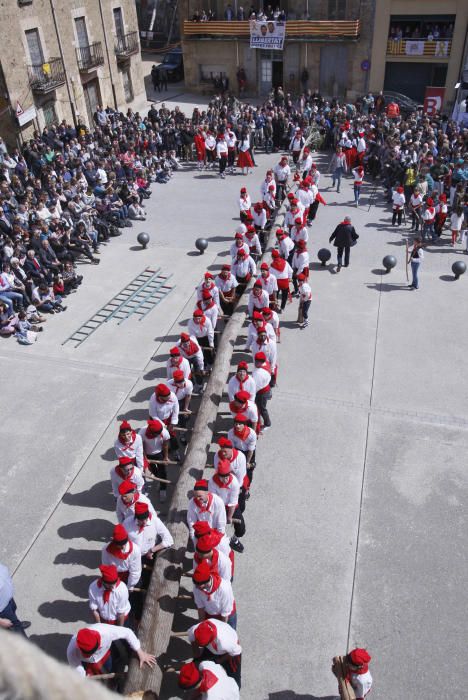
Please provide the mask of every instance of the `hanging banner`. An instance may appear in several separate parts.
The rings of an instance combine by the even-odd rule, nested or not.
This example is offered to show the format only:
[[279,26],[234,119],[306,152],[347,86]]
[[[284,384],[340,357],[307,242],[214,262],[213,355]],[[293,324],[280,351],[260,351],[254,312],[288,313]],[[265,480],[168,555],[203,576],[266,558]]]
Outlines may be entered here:
[[424,41],[420,41],[406,40],[405,45],[405,51],[407,55],[424,55],[424,49],[425,43]]
[[430,115],[440,113],[444,99],[445,91],[445,87],[431,87],[427,86],[425,91],[424,106],[424,112]]
[[286,26],[285,22],[253,20],[250,23],[250,48],[258,49],[279,50],[283,50]]

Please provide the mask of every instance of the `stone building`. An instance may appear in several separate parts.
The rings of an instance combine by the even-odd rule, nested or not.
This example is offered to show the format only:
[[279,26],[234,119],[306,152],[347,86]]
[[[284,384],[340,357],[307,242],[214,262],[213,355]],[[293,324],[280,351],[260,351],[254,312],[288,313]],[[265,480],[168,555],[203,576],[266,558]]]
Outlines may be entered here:
[[[201,89],[214,76],[223,74],[228,77],[231,87],[236,90],[236,73],[239,66],[246,71],[248,94],[265,95],[275,86],[281,85],[288,91],[293,92],[299,89],[304,66],[309,74],[308,86],[328,97],[335,96],[353,98],[363,93],[368,87],[368,63],[371,54],[374,13],[374,0],[284,0],[278,5],[287,15],[285,40],[283,50],[250,49],[248,21],[225,21],[226,3],[221,0],[208,0],[208,6],[200,0],[181,0],[182,36],[186,84],[189,89]],[[194,22],[191,17],[201,9],[215,12],[216,21]],[[240,0],[230,3],[236,18],[241,9]],[[250,3],[243,7],[246,18],[250,9]],[[274,8],[278,3],[271,3]]]
[[0,0],[0,133],[11,144],[28,137],[34,130],[65,119],[71,123],[81,121],[90,125],[97,105],[116,107],[120,109],[144,92],[140,47],[134,0]]

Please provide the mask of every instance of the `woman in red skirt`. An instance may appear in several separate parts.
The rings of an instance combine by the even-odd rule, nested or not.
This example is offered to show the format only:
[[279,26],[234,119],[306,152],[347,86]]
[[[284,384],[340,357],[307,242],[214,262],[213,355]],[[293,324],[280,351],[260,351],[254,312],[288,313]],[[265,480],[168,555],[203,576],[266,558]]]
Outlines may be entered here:
[[240,140],[238,145],[239,151],[237,166],[242,169],[242,175],[248,174],[253,167],[253,163],[252,158],[250,152],[250,140],[248,134],[243,134]]

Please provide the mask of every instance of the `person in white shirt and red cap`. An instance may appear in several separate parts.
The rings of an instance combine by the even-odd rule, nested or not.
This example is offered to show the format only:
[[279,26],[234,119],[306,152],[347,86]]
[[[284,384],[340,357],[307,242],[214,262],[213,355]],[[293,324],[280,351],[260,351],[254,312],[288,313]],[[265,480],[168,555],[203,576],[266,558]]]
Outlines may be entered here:
[[228,460],[231,466],[231,470],[241,486],[241,492],[239,498],[239,504],[242,510],[245,508],[245,502],[250,484],[247,475],[246,459],[244,453],[235,448],[229,438],[223,436],[218,439],[219,450],[214,456],[214,468],[217,469],[220,460]]
[[276,187],[272,182],[268,188],[263,200],[263,204],[267,217],[268,221],[270,221],[277,206],[277,201],[275,197]]
[[170,447],[173,451],[175,460],[179,461],[181,457],[180,452],[180,448],[177,434],[174,428],[179,424],[179,403],[175,395],[165,383],[161,383],[156,386],[149,403],[149,415],[152,420],[160,420],[166,427],[170,436]]
[[278,288],[277,280],[276,276],[270,273],[270,268],[267,262],[263,262],[260,267],[260,277],[257,279],[261,282],[263,289],[268,293],[269,299],[269,303],[273,306],[271,307],[276,307],[276,304]]
[[219,305],[219,292],[214,280],[214,276],[210,271],[205,272],[203,281],[200,283],[196,289],[197,295],[197,301],[202,300],[202,294],[204,290],[208,290],[212,295],[216,303]]
[[113,647],[113,643],[123,639],[138,656],[141,669],[145,663],[152,668],[157,664],[155,656],[142,650],[140,642],[132,630],[126,627],[107,624],[97,623],[81,629],[71,638],[67,650],[67,657],[69,665],[77,671],[81,676],[90,676],[122,670],[128,660],[123,658],[123,646]]
[[252,218],[253,216],[253,224],[257,233],[258,234],[262,251],[265,249],[267,236],[266,232],[267,222],[267,215],[264,207],[261,201],[254,204],[253,209]]
[[293,278],[294,294],[298,296],[298,288],[297,277],[301,272],[307,279],[309,275],[309,254],[307,250],[306,242],[300,239],[296,244],[296,248],[292,260]]
[[236,294],[236,288],[239,284],[231,271],[231,265],[225,263],[220,272],[216,277],[215,282],[219,291],[220,305],[224,315],[229,316],[233,313]]
[[128,533],[129,539],[140,548],[141,555],[148,560],[152,560],[157,553],[165,549],[172,547],[174,543],[172,536],[166,527],[158,517],[155,512],[150,511],[148,504],[139,502],[135,506],[135,513],[128,517],[123,524]]
[[295,132],[291,140],[289,145],[289,149],[292,153],[293,163],[297,165],[299,161],[300,155],[305,142],[300,128],[296,126]]
[[299,287],[299,318],[302,317],[301,330],[309,326],[308,316],[309,308],[311,303],[312,295],[310,286],[307,281],[307,277],[302,273],[297,275],[297,280]]
[[219,309],[215,299],[210,290],[204,289],[202,293],[202,298],[196,304],[196,308],[200,309],[206,317],[210,319],[214,330],[216,329],[217,321],[218,321]]
[[142,441],[138,434],[133,430],[131,424],[125,420],[120,424],[118,437],[114,444],[114,450],[118,460],[122,457],[129,457],[135,460],[136,466],[143,474],[144,464],[144,459]]
[[251,207],[252,203],[251,204],[251,199],[247,191],[246,187],[242,187],[240,191],[240,196],[238,201],[240,214],[240,221],[244,222],[246,212],[250,212]]
[[[260,187],[260,191],[263,201],[265,201],[265,197],[269,191],[273,191],[274,198],[276,198],[276,183],[274,177],[273,171],[269,169],[266,173],[265,178]],[[271,185],[273,185],[273,190],[270,190]]]
[[276,341],[276,333],[271,323],[266,323],[264,318],[263,309],[261,311],[253,310],[252,319],[248,326],[246,343],[245,348],[245,352],[249,352],[253,342],[257,337],[258,329],[264,326],[266,327],[268,337],[275,341]]
[[303,150],[303,159],[301,164],[302,170],[302,178],[304,179],[308,176],[310,171],[313,164],[313,158],[309,148],[306,146]]
[[218,312],[216,306],[216,314],[212,313],[211,307],[208,311],[198,308],[193,312],[192,319],[189,319],[187,329],[189,334],[197,339],[197,341],[202,350],[205,365],[210,368],[213,363],[214,359],[215,336],[213,324],[213,319],[218,317]]
[[115,565],[100,565],[101,576],[90,584],[88,591],[89,605],[94,618],[97,623],[102,623],[123,626],[130,612],[131,608],[129,600],[129,592],[127,586],[120,578],[117,569]]
[[[164,462],[168,462],[169,458],[170,434],[164,424],[159,419],[148,419],[146,427],[140,429],[140,434],[142,438],[145,455],[149,464],[149,469],[153,475],[159,478],[167,479],[167,470]],[[160,486],[159,495],[161,503],[165,502],[167,495],[166,484],[161,481]],[[151,460],[156,460],[164,463],[156,464]]]
[[364,176],[364,168],[362,165],[358,165],[357,167],[352,170],[353,180],[353,185],[354,199],[356,207],[360,206],[359,205],[360,194]]
[[[272,252],[272,262],[270,268],[271,275],[276,278],[278,290],[278,295],[281,300],[279,309],[277,309],[278,313],[282,313],[286,306],[288,300],[290,289],[290,282],[293,276],[293,269],[287,260],[280,256],[280,252],[275,249]],[[294,254],[294,244],[289,237],[286,238],[290,241],[291,245],[290,253],[292,258]]]
[[187,512],[187,522],[191,539],[194,540],[194,523],[198,521],[207,521],[212,528],[224,535],[226,526],[226,514],[223,501],[217,496],[208,492],[208,480],[200,479],[195,482],[192,498],[189,501]]
[[248,418],[243,414],[238,414],[234,417],[233,426],[228,432],[227,436],[235,448],[239,450],[245,455],[247,474],[250,483],[252,482],[253,474],[256,465],[255,458],[255,454],[257,442],[257,437],[255,431],[248,426]]
[[304,227],[307,223],[310,207],[315,198],[315,192],[309,185],[308,181],[302,180],[298,188],[296,196],[304,208],[302,216],[302,223]]
[[166,363],[167,379],[172,379],[173,373],[177,370],[181,370],[185,377],[189,378],[191,373],[191,369],[188,360],[181,355],[180,348],[177,346],[173,346],[169,352],[170,356]]
[[271,366],[275,377],[277,376],[277,349],[276,340],[273,340],[268,334],[266,327],[264,326],[257,329],[257,338],[252,341],[251,350],[253,359],[258,352],[263,352]]
[[229,402],[229,409],[233,418],[240,413],[244,414],[248,419],[248,425],[258,433],[257,427],[258,421],[258,410],[253,398],[250,397],[250,392],[243,390],[239,390],[234,396],[233,400]]
[[111,542],[103,547],[101,551],[101,557],[103,565],[114,565],[117,569],[120,580],[126,583],[129,590],[136,586],[141,577],[142,570],[141,553],[140,549],[129,540],[127,531],[122,524],[117,524],[114,528]]
[[291,174],[291,170],[289,165],[287,156],[283,156],[280,160],[278,164],[273,169],[277,187],[277,195],[276,199],[280,204],[284,198],[286,190],[288,186],[288,182]]
[[373,684],[373,680],[368,667],[372,657],[369,654],[365,648],[355,648],[346,655],[345,659],[345,663],[348,670],[347,678],[353,689],[357,700],[364,700],[369,694]]
[[186,663],[180,668],[178,682],[180,687],[192,693],[191,698],[195,697],[200,700],[240,700],[239,688],[235,680],[227,675],[225,670],[221,665],[209,660],[201,662],[198,666],[193,662]]
[[193,559],[195,569],[202,561],[206,561],[214,572],[218,574],[221,578],[231,582],[232,578],[232,564],[229,556],[217,549],[219,539],[217,535],[212,533],[197,537],[195,544],[195,551]]
[[237,617],[235,601],[231,583],[223,579],[217,574],[212,572],[211,568],[207,562],[202,562],[196,568],[193,574],[193,593],[195,605],[197,607],[199,619],[215,618],[225,622],[235,629],[237,625]]
[[290,235],[292,241],[296,244],[299,240],[308,241],[308,233],[307,229],[303,224],[303,220],[301,216],[296,216],[293,227],[291,228]]
[[[191,413],[190,404],[193,392],[193,384],[191,380],[185,378],[182,372],[176,371],[173,376],[173,379],[168,382],[168,385],[171,391],[177,398],[179,405],[179,418],[181,427],[187,427]],[[188,442],[183,432],[179,440],[184,444]]]
[[263,352],[258,352],[254,359],[255,367],[252,373],[256,388],[255,401],[263,424],[260,432],[264,432],[271,427],[271,421],[267,407],[267,402],[271,399],[272,395],[271,391],[272,371],[271,366]]
[[290,234],[290,233],[296,222],[296,218],[297,219],[301,220],[296,223],[302,223],[303,219],[304,208],[302,204],[299,200],[294,197],[290,200],[290,206],[285,215],[283,225],[284,229]]
[[359,131],[358,135],[359,137],[357,141],[356,150],[357,154],[356,159],[359,167],[363,167],[364,163],[364,159],[367,147],[366,142],[364,136],[364,131]]
[[201,391],[203,387],[204,375],[205,368],[204,365],[204,358],[202,350],[195,337],[182,331],[178,344],[184,357],[188,360],[191,365],[195,391]]
[[237,366],[236,373],[231,378],[228,383],[228,392],[229,400],[232,401],[236,392],[246,390],[253,399],[256,390],[255,387],[255,383],[253,379],[248,373],[248,363],[244,361],[240,361]]
[[204,535],[210,535],[216,538],[216,549],[226,555],[231,560],[232,568],[234,571],[234,553],[229,544],[229,540],[225,533],[221,533],[217,530],[211,527],[207,521],[200,520],[193,523],[193,528],[194,536],[193,540],[194,544]]
[[[278,228],[276,231],[276,237],[278,249],[280,255],[283,259],[287,260],[290,265],[294,249],[294,243],[291,239],[288,233],[282,228]],[[273,256],[272,252],[272,258],[279,257],[277,256]]]
[[223,667],[229,677],[233,678],[236,682],[239,688],[241,688],[241,657],[242,651],[236,631],[226,623],[213,618],[208,620],[200,622],[190,627],[187,633],[189,641],[192,645],[193,656],[198,660],[214,660]]
[[393,191],[392,198],[393,205],[392,226],[396,225],[397,220],[398,218],[398,226],[400,226],[402,222],[402,215],[404,211],[405,204],[404,187],[399,186]]
[[208,131],[205,140],[206,162],[207,160],[206,169],[212,169],[215,165],[216,153],[216,149],[217,143],[212,131]]
[[114,497],[118,498],[119,495],[118,488],[123,481],[130,480],[135,483],[138,491],[141,493],[145,485],[142,470],[137,469],[135,466],[135,459],[130,457],[120,457],[118,465],[110,470],[110,474],[112,490]]
[[264,320],[264,324],[267,328],[271,327],[275,335],[275,338],[278,344],[280,341],[280,324],[278,312],[274,310],[269,307],[264,307],[261,312],[263,316]]
[[252,276],[255,276],[257,271],[255,263],[253,259],[250,255],[246,254],[245,250],[241,249],[237,252],[237,256],[232,265],[232,271],[235,276],[238,283],[238,286],[236,290],[236,295],[241,296]]
[[247,225],[247,231],[244,235],[244,242],[248,245],[249,249],[249,253],[256,262],[262,254],[262,249],[259,238],[253,225]]
[[[230,248],[230,253],[232,262],[234,262],[237,258],[239,251],[242,250],[248,255],[249,253],[249,248],[248,244],[244,241],[244,233],[237,231],[234,237],[234,242]],[[245,231],[247,230],[247,226],[245,226]]]
[[228,127],[225,133],[225,136],[228,149],[228,153],[227,172],[234,174],[236,169],[235,162],[236,150],[236,146],[237,138],[235,133],[232,129],[232,125],[228,123]]
[[116,503],[116,513],[117,519],[121,524],[129,515],[134,513],[136,503],[140,502],[147,503],[152,511],[155,512],[153,507],[148,497],[138,491],[136,484],[130,480],[122,481],[118,488],[118,495]]
[[219,166],[219,174],[222,179],[225,179],[225,172],[227,164],[228,158],[228,147],[226,141],[225,134],[221,133],[217,135],[216,146],[216,156],[218,160]]
[[222,499],[226,509],[227,524],[232,524],[234,519],[234,535],[230,541],[231,548],[241,553],[245,550],[239,538],[245,534],[245,523],[242,510],[239,506],[239,500],[241,485],[231,470],[231,463],[227,460],[219,460],[217,466],[216,473],[209,479],[208,486],[210,492],[217,495]]
[[269,295],[264,289],[261,281],[257,279],[254,284],[254,285],[249,294],[248,305],[248,314],[251,318],[254,310],[261,310],[264,306],[269,304]]

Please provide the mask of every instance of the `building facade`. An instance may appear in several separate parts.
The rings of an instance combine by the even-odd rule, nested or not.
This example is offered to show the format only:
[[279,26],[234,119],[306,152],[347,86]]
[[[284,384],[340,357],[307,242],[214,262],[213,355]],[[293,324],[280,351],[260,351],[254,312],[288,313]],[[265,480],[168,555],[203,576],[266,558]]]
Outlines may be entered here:
[[94,112],[99,105],[122,109],[135,98],[144,92],[144,87],[135,4],[134,0],[3,0],[0,5],[0,132],[10,144],[27,139],[34,130],[64,120],[75,124],[80,121],[88,125],[92,124]]
[[[180,0],[182,4],[180,11],[186,87],[191,90],[199,90],[211,82],[213,77],[224,75],[228,78],[231,89],[237,91],[236,74],[239,67],[245,70],[247,78],[247,93],[259,96],[266,95],[276,86],[282,85],[287,92],[297,92],[301,86],[301,76],[305,67],[309,75],[308,87],[329,98],[334,97],[353,99],[368,90],[368,70],[372,47],[372,29],[374,21],[374,0],[284,0],[280,7],[286,14],[286,32],[283,50],[266,51],[258,49],[250,49],[248,21],[228,21],[224,20],[227,4],[219,0],[209,0],[209,6],[202,6],[205,11],[212,10],[217,21],[197,22],[191,20],[201,8],[199,0]],[[231,3],[235,18],[241,8],[238,0]],[[250,8],[247,4],[244,8],[246,18]]]
[[443,101],[443,110],[450,114],[456,95],[456,85],[459,81],[463,60],[468,18],[468,0],[377,0],[375,12],[375,23],[370,75],[370,88],[375,91],[383,89],[398,91],[422,103],[427,87],[435,87],[444,88]]

